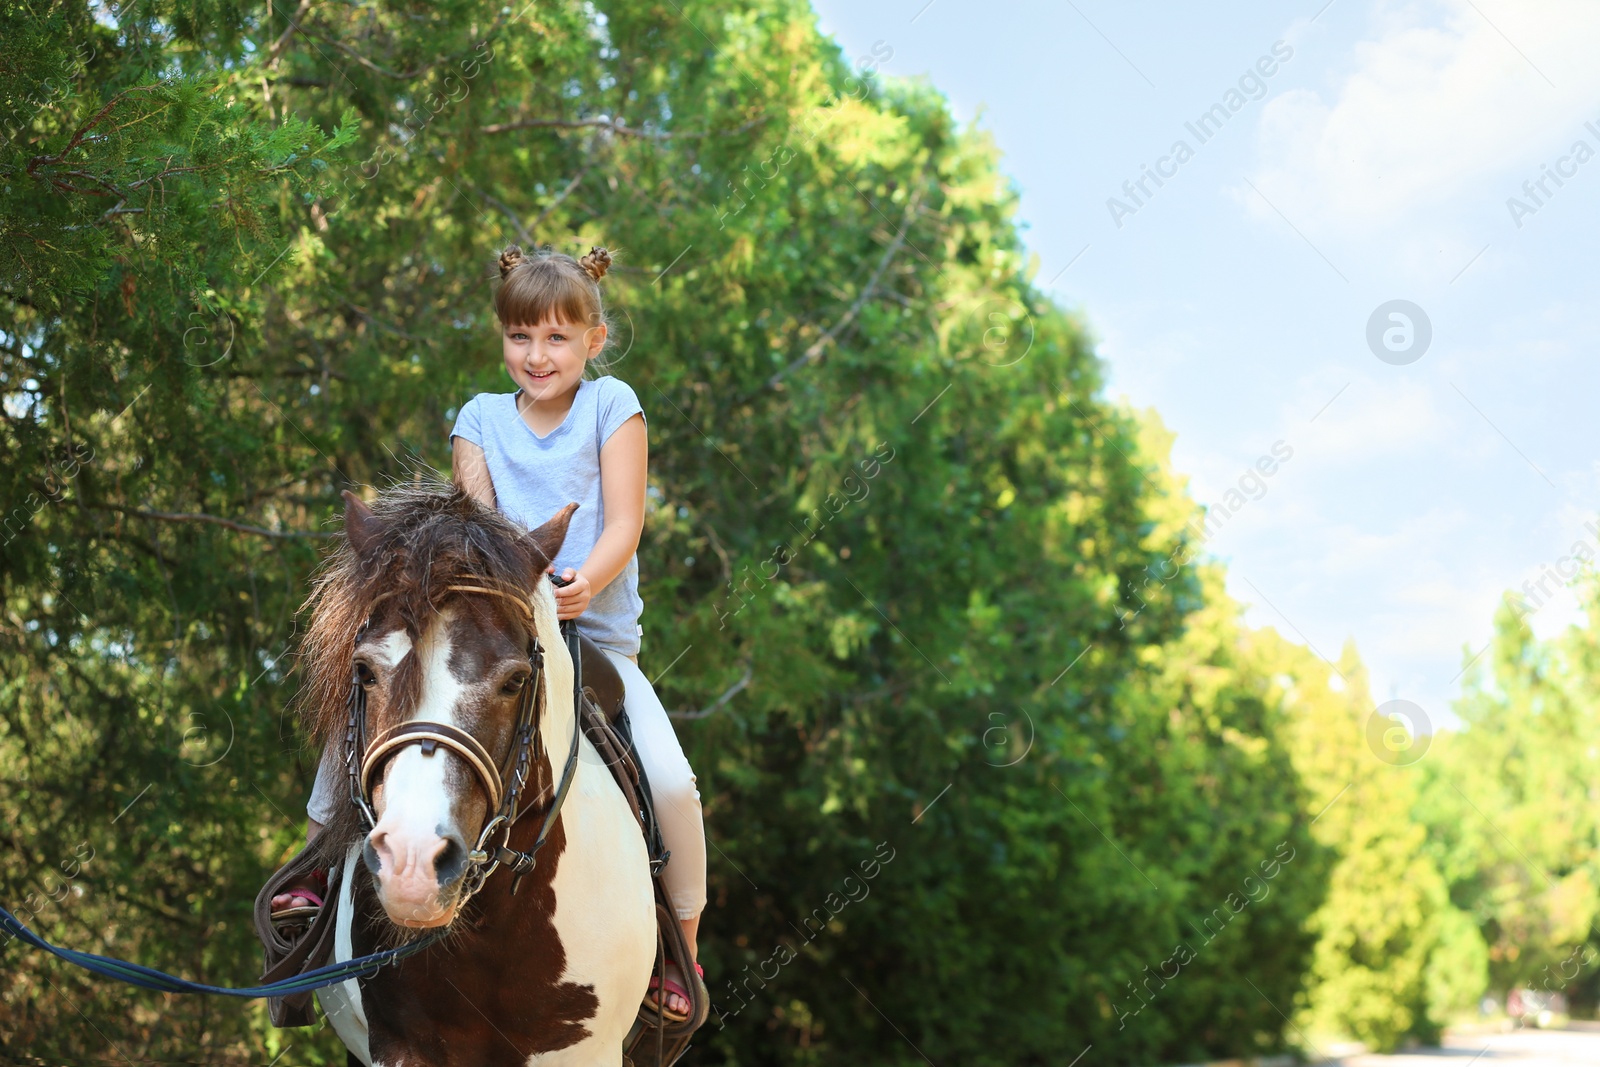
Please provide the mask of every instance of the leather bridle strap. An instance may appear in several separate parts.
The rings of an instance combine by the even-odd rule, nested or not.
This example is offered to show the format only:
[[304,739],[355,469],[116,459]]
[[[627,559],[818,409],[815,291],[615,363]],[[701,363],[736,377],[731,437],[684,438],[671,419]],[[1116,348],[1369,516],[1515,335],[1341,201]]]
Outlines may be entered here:
[[540,826],[536,839],[526,851],[519,851],[509,848],[509,832],[504,842],[484,858],[493,860],[493,866],[506,865],[513,873],[511,892],[514,896],[521,878],[535,869],[537,853],[544,845],[571,787],[579,753],[580,724],[575,715],[572,741],[556,792]]
[[411,745],[421,746],[424,755],[432,755],[436,746],[441,745],[452,751],[467,764],[484,788],[489,800],[488,811],[499,812],[503,796],[503,784],[491,756],[475,737],[449,724],[431,721],[410,721],[389,729],[372,742],[362,759],[361,786],[363,795],[370,796],[373,788],[373,779],[381,770],[382,763],[398,749]]
[[[399,724],[365,746],[365,694],[358,678],[352,677],[346,745],[346,758],[352,798],[370,828],[376,821],[370,803],[372,782],[387,759],[400,749],[417,744],[430,756],[440,744],[463,759],[486,790],[491,814],[468,857],[470,872],[463,900],[472,898],[501,864],[512,868],[511,891],[514,895],[522,877],[534,869],[537,855],[550,834],[574,780],[582,730],[576,701],[571,745],[563,770],[534,842],[525,852],[510,848],[510,830],[525,812],[519,803],[529,767],[542,733],[547,683],[542,650],[535,635],[530,650],[531,675],[521,701],[505,764],[499,768],[480,741],[450,724],[421,720]],[[455,584],[444,587],[446,592],[476,593],[501,597],[513,603],[531,624],[537,620],[527,595],[487,585]],[[575,638],[571,621],[561,625],[570,647]],[[502,835],[499,845],[489,846],[490,837],[498,832]],[[574,671],[581,671],[580,658],[573,650]],[[568,584],[551,575],[552,583]]]

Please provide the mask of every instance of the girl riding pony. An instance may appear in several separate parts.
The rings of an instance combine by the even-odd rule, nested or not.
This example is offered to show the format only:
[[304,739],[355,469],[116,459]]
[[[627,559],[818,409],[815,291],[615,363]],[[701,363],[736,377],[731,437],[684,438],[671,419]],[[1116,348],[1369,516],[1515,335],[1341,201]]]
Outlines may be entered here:
[[[633,389],[613,376],[587,377],[590,365],[606,370],[601,358],[608,332],[599,284],[611,263],[608,251],[595,247],[580,260],[545,249],[528,256],[513,245],[499,255],[501,283],[495,298],[505,370],[516,388],[510,393],[480,393],[461,408],[452,431],[453,479],[463,491],[528,528],[537,527],[572,501],[579,504],[554,565],[570,583],[555,589],[559,619],[570,620],[602,649],[624,680],[626,707],[638,756],[649,781],[662,836],[672,858],[661,874],[664,888],[694,955],[700,916],[706,904],[706,847],[697,782],[659,698],[638,665],[642,628],[636,551],[643,527],[648,454],[645,418]],[[332,745],[323,755],[308,809],[308,842],[332,816],[341,797],[344,767]],[[669,1018],[682,1019],[691,1008],[678,960],[668,962],[664,1009]],[[322,905],[315,886],[306,885],[273,898],[273,914]],[[659,982],[652,978],[648,1000],[654,1007]]]

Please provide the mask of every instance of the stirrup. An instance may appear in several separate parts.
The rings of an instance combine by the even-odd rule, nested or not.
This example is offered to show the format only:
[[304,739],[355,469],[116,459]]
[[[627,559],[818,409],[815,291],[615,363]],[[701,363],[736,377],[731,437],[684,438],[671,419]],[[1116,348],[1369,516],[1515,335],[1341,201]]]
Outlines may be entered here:
[[[654,1012],[659,1011],[666,1020],[675,1023],[682,1023],[688,1021],[688,1016],[665,1007],[665,997],[669,994],[676,994],[692,1005],[694,1001],[693,995],[677,983],[662,976],[652,975],[643,1003],[647,1010]],[[696,961],[694,966],[698,976],[704,981],[704,967]],[[674,961],[668,960],[673,964],[682,967]]]
[[271,913],[270,918],[273,928],[283,933],[299,928],[308,928],[311,922],[321,911],[324,903],[320,895],[308,890],[302,891],[291,891],[291,895],[302,897],[314,901],[314,905],[305,905],[287,908]]

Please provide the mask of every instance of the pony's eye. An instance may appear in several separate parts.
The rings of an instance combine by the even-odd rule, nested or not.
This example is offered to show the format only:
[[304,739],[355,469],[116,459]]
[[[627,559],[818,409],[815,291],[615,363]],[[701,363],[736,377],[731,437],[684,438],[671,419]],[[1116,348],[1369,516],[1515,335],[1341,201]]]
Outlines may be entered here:
[[513,676],[503,685],[502,690],[503,694],[512,695],[521,691],[527,682],[527,674],[518,674]]
[[356,671],[358,680],[363,689],[371,690],[376,684],[377,680],[369,665],[365,663],[359,662],[356,665]]

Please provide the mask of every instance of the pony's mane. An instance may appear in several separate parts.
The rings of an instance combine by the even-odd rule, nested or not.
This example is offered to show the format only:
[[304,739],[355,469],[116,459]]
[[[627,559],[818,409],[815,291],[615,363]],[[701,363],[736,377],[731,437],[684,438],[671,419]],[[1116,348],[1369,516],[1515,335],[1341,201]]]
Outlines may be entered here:
[[384,617],[395,611],[414,646],[421,640],[449,584],[485,584],[514,589],[530,589],[541,574],[535,550],[524,538],[525,530],[447,482],[425,482],[414,485],[396,485],[382,491],[371,507],[375,518],[370,542],[360,554],[345,534],[314,580],[312,590],[301,610],[311,615],[300,653],[306,676],[297,701],[300,717],[317,743],[343,744],[356,634],[381,599]]

